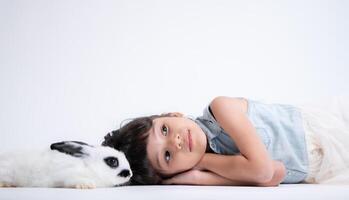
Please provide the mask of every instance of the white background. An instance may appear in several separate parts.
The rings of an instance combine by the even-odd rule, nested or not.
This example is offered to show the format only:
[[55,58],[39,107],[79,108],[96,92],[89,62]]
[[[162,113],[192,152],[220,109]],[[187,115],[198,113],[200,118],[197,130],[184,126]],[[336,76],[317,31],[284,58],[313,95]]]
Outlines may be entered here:
[[322,0],[312,1],[299,0],[281,1],[224,1],[218,0],[134,1],[42,0],[0,0],[0,150],[7,148],[46,146],[50,143],[61,140],[79,140],[98,145],[106,133],[118,127],[124,119],[163,112],[178,111],[193,116],[201,115],[203,108],[217,95],[238,96],[279,103],[292,103],[323,99],[327,96],[349,95],[349,1]]

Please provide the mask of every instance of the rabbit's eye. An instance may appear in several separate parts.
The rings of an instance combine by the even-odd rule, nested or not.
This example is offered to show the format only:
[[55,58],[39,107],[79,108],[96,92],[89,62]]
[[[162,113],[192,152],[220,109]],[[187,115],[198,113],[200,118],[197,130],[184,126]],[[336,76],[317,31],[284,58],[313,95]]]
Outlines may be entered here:
[[117,168],[119,164],[118,159],[115,157],[108,157],[104,159],[105,163],[112,168]]

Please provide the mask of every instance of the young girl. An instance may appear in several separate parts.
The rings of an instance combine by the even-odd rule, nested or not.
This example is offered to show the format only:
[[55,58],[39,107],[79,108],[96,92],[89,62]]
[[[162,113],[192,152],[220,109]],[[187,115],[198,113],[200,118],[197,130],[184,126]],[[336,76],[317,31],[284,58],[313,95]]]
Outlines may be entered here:
[[340,183],[349,184],[349,110],[346,106],[346,113],[327,112],[316,108],[281,104],[269,104],[243,98],[217,97],[204,109],[203,116],[194,119],[188,118],[179,113],[171,113],[137,118],[118,129],[106,135],[103,145],[108,145],[125,152],[134,175],[131,180],[131,184],[184,184],[207,185],[239,185],[276,186],[280,183]]

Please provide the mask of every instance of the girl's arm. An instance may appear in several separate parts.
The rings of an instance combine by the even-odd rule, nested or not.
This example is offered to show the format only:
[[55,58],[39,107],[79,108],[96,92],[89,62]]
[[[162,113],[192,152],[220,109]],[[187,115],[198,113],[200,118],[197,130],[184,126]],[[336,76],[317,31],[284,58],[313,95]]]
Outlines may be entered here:
[[242,155],[229,155],[205,154],[199,165],[199,167],[205,170],[211,171],[230,180],[236,180],[245,182],[264,183],[271,181],[274,171],[271,157],[269,155],[265,146],[262,142],[257,134],[256,130],[246,115],[237,104],[236,99],[227,97],[217,97],[211,102],[210,107],[217,122],[234,141]]
[[197,169],[193,169],[189,171],[181,173],[171,178],[163,180],[162,184],[166,184],[197,185],[218,185],[241,186],[265,186],[263,187],[272,186],[278,186],[283,180],[285,176],[285,167],[281,162],[277,161],[273,161],[274,168],[275,170],[272,178],[269,182],[261,183],[254,183],[250,182],[240,181],[231,180],[221,176],[209,171],[202,171]]
[[162,180],[162,184],[163,184],[169,185],[167,184],[188,185],[227,185],[231,186],[233,185],[256,186],[256,183],[252,183],[240,181],[236,181],[228,179],[209,171],[204,171],[196,169],[194,169],[178,174],[171,178]]

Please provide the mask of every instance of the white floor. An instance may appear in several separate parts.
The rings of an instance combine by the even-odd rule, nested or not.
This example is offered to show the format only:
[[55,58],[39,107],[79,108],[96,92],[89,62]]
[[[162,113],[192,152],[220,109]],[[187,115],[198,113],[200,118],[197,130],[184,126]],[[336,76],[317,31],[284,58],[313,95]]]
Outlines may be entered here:
[[146,200],[179,200],[192,199],[203,200],[208,199],[221,200],[228,199],[226,200],[249,199],[253,200],[260,199],[271,200],[275,199],[280,200],[285,200],[289,199],[296,200],[304,199],[311,200],[309,199],[320,200],[324,199],[335,200],[349,200],[349,185],[324,185],[302,184],[283,184],[278,187],[243,187],[207,186],[127,186],[115,188],[106,188],[87,190],[48,188],[0,188],[0,200],[74,200],[104,199],[127,200],[133,199]]

